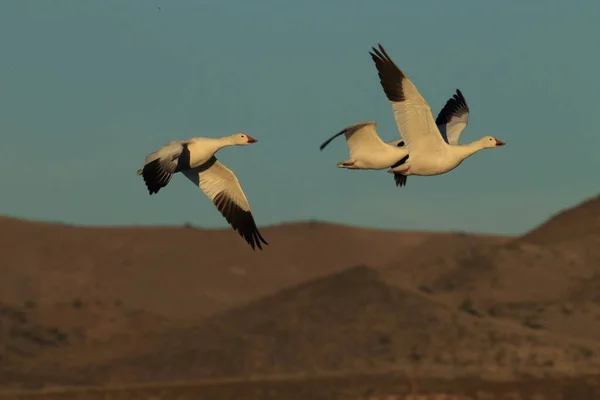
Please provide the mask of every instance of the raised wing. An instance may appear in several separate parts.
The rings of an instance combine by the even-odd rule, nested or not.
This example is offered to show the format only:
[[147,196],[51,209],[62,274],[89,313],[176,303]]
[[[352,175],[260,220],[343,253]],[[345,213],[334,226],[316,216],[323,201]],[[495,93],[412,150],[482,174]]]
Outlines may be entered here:
[[456,89],[456,93],[446,103],[438,115],[435,122],[444,140],[451,145],[457,145],[462,131],[467,127],[470,112],[469,108],[463,95],[459,89]]
[[376,66],[382,87],[388,99],[392,104],[395,120],[400,134],[406,146],[412,150],[434,151],[444,146],[444,142],[437,127],[434,122],[430,107],[412,83],[400,69],[394,63],[380,44],[379,49],[373,48],[370,54]]
[[185,176],[203,191],[207,195],[234,230],[240,234],[253,249],[257,247],[262,250],[261,242],[268,245],[266,241],[261,235],[254,220],[249,203],[235,174],[221,163],[213,156],[208,162],[201,166],[183,171],[182,172]]

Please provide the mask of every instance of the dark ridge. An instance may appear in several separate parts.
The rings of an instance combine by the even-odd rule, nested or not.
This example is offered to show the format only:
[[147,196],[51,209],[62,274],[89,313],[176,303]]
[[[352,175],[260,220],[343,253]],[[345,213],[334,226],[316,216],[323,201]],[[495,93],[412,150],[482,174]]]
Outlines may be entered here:
[[567,240],[576,240],[580,241],[600,237],[600,193],[594,197],[586,200],[572,207],[562,210],[554,215],[544,223],[526,233],[517,240],[520,242],[526,242],[541,245],[555,244]]
[[403,90],[403,81],[406,77],[404,73],[397,67],[388,55],[383,47],[379,43],[379,50],[373,47],[373,52],[369,52],[376,66],[380,80],[381,85],[389,101],[396,102],[401,102],[405,101],[405,98]]
[[257,227],[254,219],[250,211],[245,211],[230,198],[229,198],[225,192],[221,192],[216,195],[213,201],[215,205],[231,226],[235,230],[239,233],[252,248],[254,251],[257,246],[261,251],[262,249],[261,242],[267,245],[269,244],[261,235]]

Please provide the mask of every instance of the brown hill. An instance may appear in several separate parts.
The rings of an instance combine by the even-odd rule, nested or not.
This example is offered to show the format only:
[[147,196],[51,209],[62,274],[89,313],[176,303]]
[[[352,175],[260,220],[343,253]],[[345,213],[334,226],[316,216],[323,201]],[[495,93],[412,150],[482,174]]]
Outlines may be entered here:
[[[169,318],[186,318],[194,320],[243,302],[313,278],[341,270],[357,263],[379,266],[401,256],[406,250],[427,240],[437,240],[441,245],[450,234],[389,231],[359,228],[316,222],[288,224],[265,228],[263,234],[272,244],[262,252],[254,252],[230,229],[212,230],[178,227],[118,228],[80,227],[0,218],[0,245],[3,249],[0,260],[0,301],[19,305],[32,300],[42,307],[80,299],[85,302],[122,302],[135,309],[142,309]],[[479,242],[501,241],[506,239],[481,236]]]
[[[165,319],[140,310],[130,310],[120,303],[111,303],[105,304],[99,301],[88,303],[76,300],[71,303],[60,303],[53,306],[41,308],[32,300],[21,306],[9,305],[0,303],[0,385],[13,386],[15,378],[11,378],[9,373],[22,375],[16,382],[31,383],[28,377],[32,372],[45,377],[56,376],[56,378],[44,380],[50,382],[62,379],[65,375],[57,374],[55,364],[69,364],[69,360],[74,358],[76,363],[88,359],[95,354],[101,354],[107,338],[116,338],[124,347],[130,345],[145,335],[165,331],[169,326]],[[39,362],[45,359],[51,362],[40,370],[36,368]]]
[[499,245],[473,247],[453,257],[434,257],[407,268],[399,264],[385,272],[391,282],[409,283],[434,296],[457,306],[466,305],[478,314],[503,318],[518,324],[543,330],[597,340],[600,335],[600,196],[553,217],[546,223],[520,238]]
[[148,347],[145,354],[114,360],[102,366],[88,369],[85,379],[112,382],[188,380],[203,378],[266,376],[306,373],[315,374],[332,373],[410,371],[412,363],[419,362],[421,373],[427,376],[453,377],[475,373],[480,375],[511,376],[522,373],[539,374],[573,371],[600,371],[600,360],[595,356],[600,350],[600,343],[573,339],[522,327],[499,323],[492,318],[482,318],[460,309],[448,307],[423,293],[391,286],[381,279],[377,271],[366,267],[355,267],[337,274],[300,285],[208,319],[198,328],[179,331],[155,338],[156,342]]
[[[0,339],[5,342],[2,362],[4,385],[33,380],[65,384],[132,381],[354,370],[407,370],[412,359],[421,358],[422,374],[448,377],[462,374],[577,373],[597,371],[600,330],[600,246],[597,225],[599,212],[598,197],[561,214],[521,238],[484,237],[479,235],[381,231],[320,223],[286,224],[263,229],[271,245],[263,252],[253,252],[230,230],[202,230],[191,228],[87,228],[0,219],[1,262],[0,299],[6,312],[0,314]],[[31,338],[59,338],[54,329],[72,339],[51,345],[31,344]],[[19,336],[19,313],[25,313],[27,334]],[[353,264],[374,266],[349,269]]]
[[551,218],[545,223],[526,234],[519,240],[535,244],[546,244],[557,243],[566,240],[574,240],[587,239],[600,236],[600,195],[597,196],[567,210],[561,212]]
[[[441,253],[445,251],[445,242],[455,235],[418,232],[399,232],[359,228],[316,222],[285,224],[263,229],[271,244],[264,252],[252,252],[232,230],[204,230],[187,227],[109,228],[83,227],[0,218],[0,244],[3,250],[0,254],[0,331],[2,367],[14,362],[26,368],[44,359],[75,365],[87,359],[111,359],[124,353],[133,355],[137,350],[135,339],[153,332],[183,329],[205,317],[247,301],[308,280],[347,268],[355,263],[385,264],[425,241],[437,242]],[[483,237],[477,239],[483,243],[503,241],[507,238]],[[55,367],[47,367],[54,373]]]

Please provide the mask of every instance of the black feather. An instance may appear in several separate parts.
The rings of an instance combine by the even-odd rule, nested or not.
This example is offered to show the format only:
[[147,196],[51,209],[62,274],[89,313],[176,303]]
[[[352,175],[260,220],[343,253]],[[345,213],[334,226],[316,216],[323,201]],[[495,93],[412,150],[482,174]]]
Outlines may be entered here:
[[435,122],[438,126],[443,124],[447,124],[455,116],[459,118],[463,115],[469,112],[469,108],[463,95],[459,89],[456,89],[456,94],[446,102],[444,106],[438,115]]
[[261,236],[251,212],[244,210],[231,199],[227,196],[225,192],[221,192],[216,195],[213,202],[217,208],[225,218],[235,231],[237,231],[252,248],[254,251],[257,246],[261,251],[262,249],[261,242],[268,245],[268,242]]
[[394,175],[395,182],[397,187],[406,186],[407,178],[407,176],[395,172]]
[[397,162],[390,167],[392,169],[404,164],[408,159],[409,157],[408,153],[406,156],[405,156]]
[[321,151],[334,139],[348,132],[353,127],[349,127],[337,133],[327,140],[322,144],[321,143],[320,149]]
[[381,85],[389,101],[396,102],[402,102],[406,100],[403,89],[403,83],[406,78],[405,74],[395,65],[383,47],[379,43],[379,49],[372,48],[373,52],[369,52],[376,66],[380,80]]

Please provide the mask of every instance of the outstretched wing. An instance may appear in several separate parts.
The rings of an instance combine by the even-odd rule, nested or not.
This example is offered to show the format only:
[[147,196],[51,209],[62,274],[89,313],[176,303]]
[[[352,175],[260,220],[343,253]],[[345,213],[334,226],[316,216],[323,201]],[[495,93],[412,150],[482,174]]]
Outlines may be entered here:
[[411,151],[419,150],[434,152],[444,147],[444,142],[437,127],[434,122],[430,107],[413,84],[391,59],[383,47],[379,44],[379,49],[373,48],[370,54],[378,71],[381,85],[392,107],[399,132],[405,144]]
[[254,220],[249,203],[235,174],[229,169],[221,163],[213,156],[208,162],[201,166],[181,172],[205,193],[215,205],[219,211],[235,231],[239,233],[254,250],[257,247],[262,250],[261,242],[268,245],[266,241],[262,236],[259,231]]
[[378,134],[376,129],[377,125],[376,122],[369,121],[371,122],[363,122],[354,124],[342,130],[324,142],[320,147],[321,151],[334,139],[344,134],[351,156],[358,151],[374,153],[375,154],[389,145],[382,141]]
[[467,126],[470,112],[469,108],[463,95],[459,89],[456,89],[456,93],[446,103],[438,115],[435,122],[444,140],[448,143],[452,145],[458,144],[460,135]]

